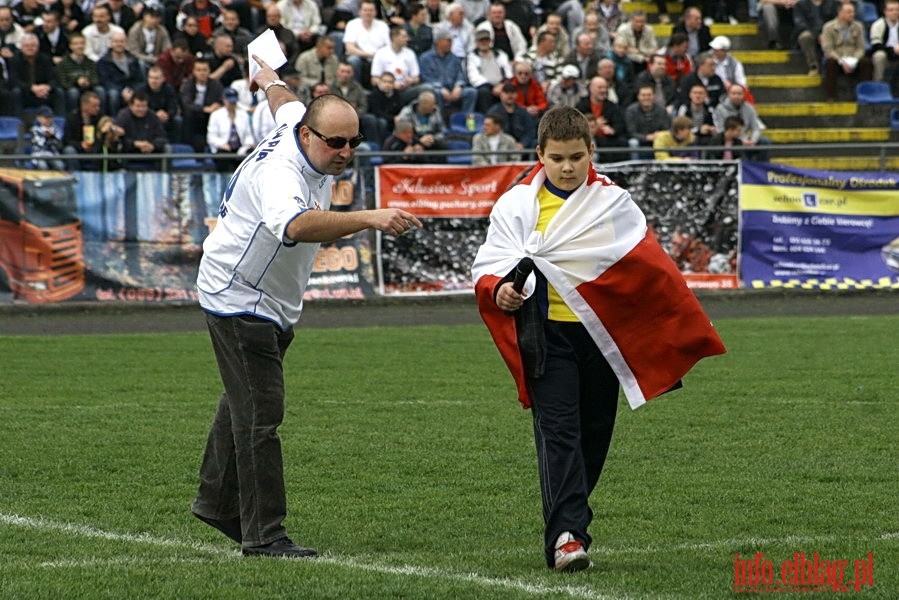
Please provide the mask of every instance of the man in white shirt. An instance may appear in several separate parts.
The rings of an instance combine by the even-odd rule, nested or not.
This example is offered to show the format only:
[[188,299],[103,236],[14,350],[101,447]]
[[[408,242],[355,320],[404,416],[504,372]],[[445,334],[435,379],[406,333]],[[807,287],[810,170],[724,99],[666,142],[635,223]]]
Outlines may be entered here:
[[[303,296],[321,243],[371,228],[396,236],[422,224],[414,215],[398,209],[330,212],[333,177],[347,170],[362,139],[355,109],[339,96],[327,94],[312,101],[307,109],[264,62],[258,61],[262,67],[252,80],[265,91],[277,125],[236,170],[224,192],[216,226],[204,243],[197,284],[224,388],[208,438],[200,473],[200,484],[192,509],[194,515],[241,545],[245,556],[301,558],[316,556],[315,550],[292,543],[282,523],[287,511],[281,445],[277,432],[284,415],[283,357],[293,339],[293,326],[300,318]],[[327,355],[307,350],[305,356],[326,364]]]
[[96,62],[106,53],[109,48],[109,42],[113,34],[118,32],[127,33],[120,27],[112,23],[112,13],[110,7],[106,4],[99,4],[94,6],[91,12],[92,23],[82,29],[82,34],[84,35],[86,43],[85,55],[92,60]]
[[343,35],[343,40],[345,60],[353,66],[356,78],[367,87],[370,86],[371,74],[371,62],[376,51],[381,48],[390,45],[390,33],[388,25],[383,21],[375,19],[376,13],[376,3],[372,0],[363,0],[360,4],[358,17],[349,21]]
[[377,50],[372,58],[370,83],[372,87],[376,87],[381,75],[385,72],[390,72],[394,74],[396,91],[401,93],[404,103],[410,102],[417,97],[420,80],[420,69],[418,58],[413,51],[408,48],[409,35],[405,28],[395,25],[390,28],[390,44]]
[[870,32],[871,51],[873,64],[873,81],[883,81],[887,65],[892,66],[895,80],[899,77],[899,0],[886,0],[883,9],[883,16],[871,25]]

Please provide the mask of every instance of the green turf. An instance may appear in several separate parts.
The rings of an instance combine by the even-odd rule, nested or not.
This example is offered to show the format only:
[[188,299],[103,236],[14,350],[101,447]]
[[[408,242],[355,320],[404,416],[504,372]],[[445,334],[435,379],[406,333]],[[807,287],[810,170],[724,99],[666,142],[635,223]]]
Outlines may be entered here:
[[593,497],[593,570],[569,576],[551,573],[542,562],[539,496],[529,413],[518,408],[511,380],[484,328],[475,326],[300,330],[287,359],[288,414],[282,429],[290,512],[286,525],[296,541],[320,549],[325,558],[312,561],[241,559],[233,543],[188,515],[203,446],[220,388],[208,340],[205,334],[25,337],[0,338],[0,598],[622,598],[734,598],[734,557],[764,553],[777,569],[797,552],[853,562],[874,553],[874,583],[851,597],[892,598],[899,596],[899,487],[896,316],[725,320],[717,323],[730,354],[704,361],[686,378],[686,388],[633,412],[621,401],[616,435],[603,478]]

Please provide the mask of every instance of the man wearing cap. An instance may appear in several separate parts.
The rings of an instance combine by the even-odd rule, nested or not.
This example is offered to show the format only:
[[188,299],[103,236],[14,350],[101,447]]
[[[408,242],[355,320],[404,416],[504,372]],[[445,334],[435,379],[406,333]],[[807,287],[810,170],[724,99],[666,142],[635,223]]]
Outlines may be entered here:
[[297,58],[294,65],[301,78],[301,86],[306,87],[311,87],[317,83],[322,82],[333,84],[336,79],[336,74],[339,62],[334,53],[335,43],[333,39],[327,36],[319,36],[316,41],[315,46],[301,53]]
[[731,47],[731,43],[728,37],[724,36],[717,36],[710,42],[710,47],[715,60],[715,72],[724,83],[725,91],[735,83],[748,90],[745,72],[742,62],[735,58],[729,51]]
[[485,113],[496,101],[499,96],[502,84],[513,76],[512,66],[508,56],[505,52],[493,48],[491,32],[480,28],[475,34],[476,49],[469,54],[466,62],[467,74],[469,82],[478,92],[477,108],[479,112]]
[[239,157],[231,160],[215,160],[216,170],[222,172],[228,172],[234,169],[241,161],[243,156],[252,151],[255,146],[248,113],[238,105],[238,91],[228,86],[223,92],[224,105],[210,114],[206,140],[211,152],[215,154],[228,154]]
[[144,8],[141,14],[141,19],[132,26],[127,35],[127,47],[130,53],[140,60],[144,69],[155,64],[159,56],[166,50],[171,47],[171,41],[168,31],[161,23],[161,13],[155,5],[151,5]]
[[433,31],[434,47],[423,54],[419,58],[421,69],[421,78],[430,85],[437,98],[442,114],[447,114],[446,107],[451,107],[466,113],[475,112],[478,94],[476,89],[468,85],[462,61],[451,52],[452,36],[447,28],[440,26]]
[[555,80],[551,83],[546,95],[547,101],[551,107],[560,106],[576,107],[579,102],[588,96],[588,91],[586,86],[580,79],[579,69],[573,65],[564,65],[560,71],[560,77]]

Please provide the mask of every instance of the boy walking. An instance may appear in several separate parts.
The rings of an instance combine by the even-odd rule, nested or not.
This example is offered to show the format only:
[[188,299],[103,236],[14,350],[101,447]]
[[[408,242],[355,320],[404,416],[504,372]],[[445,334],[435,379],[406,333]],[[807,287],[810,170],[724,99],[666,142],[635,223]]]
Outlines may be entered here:
[[[680,378],[701,358],[726,352],[724,346],[678,270],[648,230],[644,216],[627,192],[595,172],[591,160],[594,150],[589,126],[583,114],[570,107],[556,107],[545,113],[538,128],[537,165],[527,177],[502,196],[494,206],[485,243],[479,250],[471,269],[481,314],[516,382],[521,405],[532,410],[545,524],[544,549],[547,566],[558,571],[579,571],[592,565],[587,553],[592,540],[587,530],[593,516],[587,501],[599,478],[610,446],[620,386],[633,409],[663,393],[680,386]],[[513,288],[520,258],[529,257],[535,267],[520,293]]]

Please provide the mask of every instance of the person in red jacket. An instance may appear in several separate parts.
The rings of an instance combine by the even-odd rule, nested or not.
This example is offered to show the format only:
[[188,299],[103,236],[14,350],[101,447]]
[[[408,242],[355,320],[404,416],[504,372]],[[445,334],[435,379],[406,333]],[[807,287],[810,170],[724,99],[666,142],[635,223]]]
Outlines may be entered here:
[[514,76],[509,81],[517,90],[516,103],[526,109],[529,114],[537,121],[549,107],[549,105],[541,86],[533,77],[533,71],[530,65],[522,61],[516,64],[514,68]]
[[688,48],[688,39],[686,35],[682,33],[674,33],[670,38],[664,55],[666,59],[666,72],[674,81],[679,89],[680,82],[684,76],[693,70],[692,60],[687,52]]

